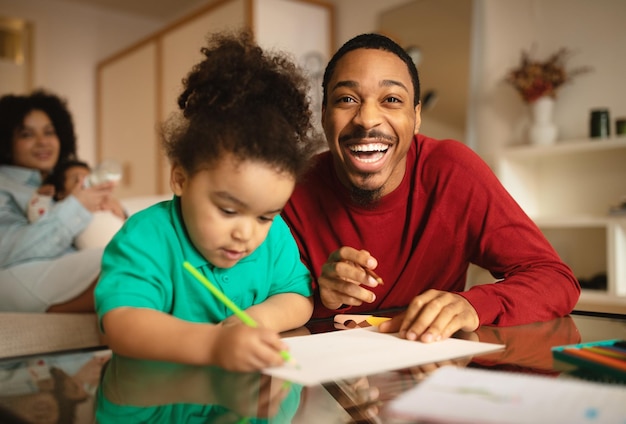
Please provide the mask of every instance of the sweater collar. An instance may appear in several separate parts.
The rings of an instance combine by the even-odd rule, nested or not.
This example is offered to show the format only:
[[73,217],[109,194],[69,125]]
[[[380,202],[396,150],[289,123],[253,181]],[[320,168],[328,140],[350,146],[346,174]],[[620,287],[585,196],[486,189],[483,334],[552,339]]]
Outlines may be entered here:
[[11,165],[2,165],[0,168],[0,173],[2,173],[13,180],[23,184],[35,187],[39,187],[42,182],[40,171],[29,168],[20,167]]

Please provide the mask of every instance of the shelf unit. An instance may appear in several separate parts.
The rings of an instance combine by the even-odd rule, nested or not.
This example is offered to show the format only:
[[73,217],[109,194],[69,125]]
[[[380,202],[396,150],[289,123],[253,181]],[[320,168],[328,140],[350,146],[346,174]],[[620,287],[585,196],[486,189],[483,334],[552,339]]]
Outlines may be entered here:
[[607,274],[607,290],[583,289],[578,309],[601,309],[613,312],[626,313],[626,214],[609,214],[609,210],[626,196],[626,136],[607,139],[584,139],[560,141],[550,146],[512,146],[504,149],[497,157],[496,172],[502,183],[525,211],[537,224],[563,259],[580,279],[588,279],[601,273]]

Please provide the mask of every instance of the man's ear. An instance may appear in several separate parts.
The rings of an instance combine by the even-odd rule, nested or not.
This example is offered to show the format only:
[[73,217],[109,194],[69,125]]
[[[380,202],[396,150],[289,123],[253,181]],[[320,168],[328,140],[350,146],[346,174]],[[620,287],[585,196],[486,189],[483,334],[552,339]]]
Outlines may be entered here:
[[420,102],[416,105],[415,110],[415,121],[414,134],[416,134],[419,132],[421,124],[421,102]]
[[171,167],[170,182],[170,186],[172,191],[175,195],[180,197],[182,193],[188,178],[187,174],[183,168],[179,165],[175,164]]

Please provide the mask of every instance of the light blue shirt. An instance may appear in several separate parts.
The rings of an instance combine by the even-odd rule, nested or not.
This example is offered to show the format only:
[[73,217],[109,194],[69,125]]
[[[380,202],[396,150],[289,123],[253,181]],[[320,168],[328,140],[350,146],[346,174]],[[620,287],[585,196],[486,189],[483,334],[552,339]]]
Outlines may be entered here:
[[36,170],[14,166],[0,165],[0,268],[7,268],[15,265],[40,260],[51,259],[76,251],[73,245],[73,239],[87,227],[93,216],[75,197],[70,195],[62,201],[54,203],[48,212],[35,222],[31,224],[27,218],[28,203],[42,183],[40,173]]

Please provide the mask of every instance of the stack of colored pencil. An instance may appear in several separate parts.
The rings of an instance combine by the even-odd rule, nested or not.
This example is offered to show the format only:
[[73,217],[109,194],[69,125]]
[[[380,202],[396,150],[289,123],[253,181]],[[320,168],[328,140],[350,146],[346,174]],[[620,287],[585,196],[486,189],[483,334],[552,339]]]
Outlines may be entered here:
[[626,340],[613,339],[603,341],[570,345],[560,346],[552,348],[553,358],[576,366],[580,369],[605,375],[613,380],[626,382]]

